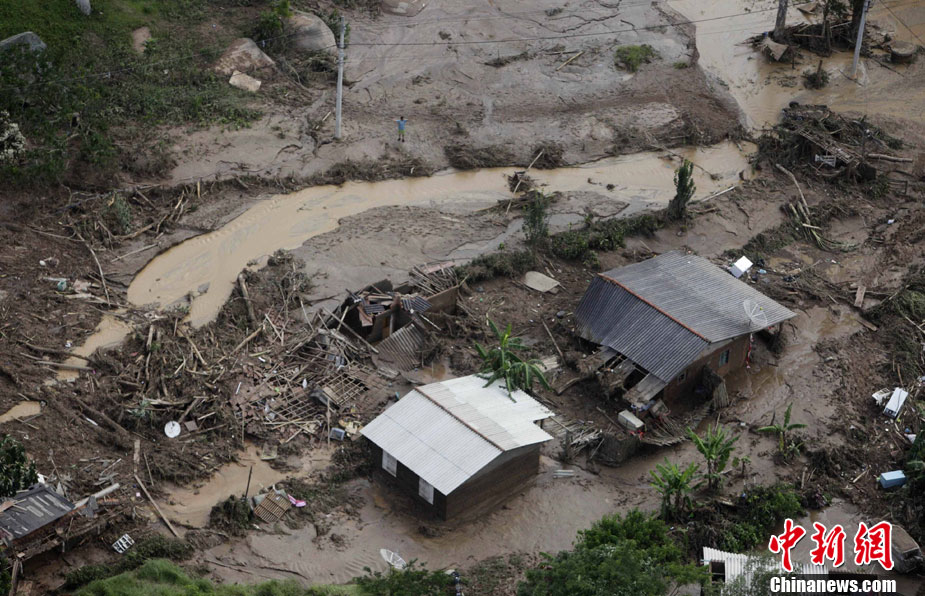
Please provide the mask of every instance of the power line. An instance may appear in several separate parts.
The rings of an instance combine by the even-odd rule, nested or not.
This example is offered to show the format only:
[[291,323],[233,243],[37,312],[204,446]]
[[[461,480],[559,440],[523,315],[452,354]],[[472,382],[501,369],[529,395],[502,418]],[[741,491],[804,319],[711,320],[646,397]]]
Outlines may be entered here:
[[[529,41],[552,41],[566,39],[607,36],[630,32],[658,30],[668,26],[672,27],[720,20],[775,10],[775,8],[683,21],[673,23],[611,30],[605,32],[568,34],[552,36],[540,36],[494,40],[471,40],[452,42],[443,41],[425,42],[405,42],[393,43],[361,42],[348,44],[351,46],[370,47],[388,47],[411,46],[417,47],[442,45],[446,46],[499,44]],[[139,68],[146,68],[165,65],[207,55],[214,52],[213,48],[152,63],[137,64],[86,75],[48,81],[42,81],[22,86],[11,86],[0,88],[0,91],[23,89],[54,84],[81,81],[96,78],[106,78],[119,74],[127,73]],[[266,42],[292,37],[298,33],[294,32],[262,40]],[[336,47],[335,43],[320,49],[325,50]],[[796,5],[811,3],[815,0],[806,0]]]

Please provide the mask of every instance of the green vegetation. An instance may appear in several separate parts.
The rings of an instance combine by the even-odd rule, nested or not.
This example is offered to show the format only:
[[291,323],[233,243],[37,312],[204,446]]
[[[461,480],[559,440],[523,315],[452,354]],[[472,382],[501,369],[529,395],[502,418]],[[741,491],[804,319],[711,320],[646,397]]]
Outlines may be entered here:
[[553,255],[568,260],[580,260],[593,269],[599,266],[596,251],[608,251],[625,246],[625,236],[638,234],[651,235],[661,226],[661,222],[656,216],[644,214],[630,218],[616,218],[595,221],[589,215],[582,228],[571,229],[552,236],[549,248]]
[[689,62],[685,61],[678,61],[673,63],[673,67],[676,69],[680,70],[689,68],[690,66]]
[[616,66],[635,73],[643,63],[650,63],[654,59],[659,57],[658,52],[647,43],[642,45],[635,45],[621,46],[615,50],[614,61]]
[[146,562],[136,570],[123,573],[107,579],[97,580],[77,592],[76,596],[262,596],[328,596],[349,595],[354,596],[361,593],[356,586],[316,586],[304,587],[293,581],[271,581],[255,585],[242,585],[238,584],[216,585],[204,578],[194,578],[178,566],[166,560],[157,559]]
[[472,283],[489,280],[498,277],[513,277],[529,270],[535,265],[535,255],[531,250],[517,251],[502,251],[483,255],[474,259],[467,264],[457,268],[457,273],[460,278]]
[[551,200],[549,196],[539,190],[532,190],[528,201],[523,208],[524,218],[523,229],[527,244],[535,251],[546,244],[549,234],[549,228],[548,224],[549,216],[548,210]]
[[509,323],[503,332],[498,327],[492,320],[488,318],[488,323],[498,342],[497,346],[487,350],[480,344],[476,343],[475,347],[482,361],[480,373],[483,377],[487,378],[486,387],[502,378],[509,393],[519,389],[530,392],[535,382],[539,382],[542,387],[549,389],[549,385],[539,366],[539,361],[534,359],[522,359],[517,353],[526,349],[520,338],[512,336],[512,328]]
[[224,501],[217,504],[211,509],[209,517],[209,527],[223,531],[233,536],[243,536],[251,526],[251,512],[250,508],[244,499],[231,495]]
[[285,25],[286,19],[293,15],[289,0],[277,0],[270,8],[260,13],[253,35],[253,39],[266,50],[278,52],[284,50],[288,45],[288,38],[284,36]]
[[561,552],[554,556],[545,554],[541,565],[526,572],[526,579],[518,588],[518,596],[661,596],[667,594],[672,585],[707,581],[706,572],[701,568],[685,563],[683,551],[668,534],[668,528],[664,522],[634,510],[622,518],[618,515],[605,517],[589,529],[579,533],[574,550]]
[[801,423],[791,423],[791,415],[793,403],[790,403],[786,409],[782,423],[775,423],[776,417],[776,411],[772,417],[771,425],[759,428],[758,432],[765,432],[777,434],[778,438],[778,452],[786,456],[793,455],[799,452],[801,445],[789,439],[791,433],[795,430],[806,428],[806,425]]
[[408,563],[405,569],[401,571],[391,570],[387,573],[373,572],[368,568],[364,568],[368,575],[353,579],[359,588],[359,594],[374,596],[442,596],[450,593],[453,578],[443,570],[430,571],[417,564],[414,559]]
[[676,464],[665,458],[664,463],[656,464],[655,470],[649,470],[652,477],[651,484],[661,496],[661,515],[666,519],[681,519],[692,506],[691,493],[702,484],[697,481],[699,466],[693,463],[682,469]]
[[[78,183],[94,184],[121,168],[144,171],[149,163],[170,164],[157,153],[163,151],[155,126],[212,125],[241,126],[258,117],[258,112],[248,106],[247,93],[228,86],[226,78],[217,75],[208,68],[231,39],[249,31],[217,30],[203,35],[213,0],[96,0],[91,16],[82,15],[74,2],[0,2],[0,39],[25,31],[34,31],[48,46],[44,52],[32,53],[22,47],[5,51],[0,62],[0,110],[5,110],[30,142],[20,158],[0,165],[0,180],[7,184],[49,184],[76,178]],[[142,55],[133,51],[131,31],[146,24],[154,34]]]
[[686,219],[688,215],[687,207],[696,189],[693,179],[693,163],[685,158],[682,164],[675,174],[674,181],[676,188],[676,194],[671,200],[667,209],[667,217],[672,220],[676,221]]
[[705,457],[708,472],[704,475],[710,489],[715,490],[719,488],[722,483],[723,473],[732,453],[734,444],[738,441],[739,436],[729,437],[721,426],[717,425],[708,430],[705,436],[701,438],[688,427],[687,432],[698,451]]
[[[137,542],[120,558],[111,564],[85,565],[67,574],[65,578],[65,588],[74,589],[92,582],[96,582],[135,570],[150,561],[156,559],[168,559],[174,561],[182,561],[188,559],[193,553],[193,547],[185,541],[169,538],[156,534]],[[117,594],[137,594],[133,592],[108,592],[99,590],[89,592],[81,591],[81,594],[98,594],[102,595]]]
[[27,460],[24,447],[15,439],[5,434],[0,442],[0,498],[13,496],[16,492],[24,489],[36,483],[38,478],[34,462]]
[[784,484],[766,487],[755,487],[747,490],[740,498],[736,508],[736,514],[722,531],[718,548],[734,552],[744,552],[766,542],[770,533],[783,519],[800,517],[804,513],[799,494],[791,487]]

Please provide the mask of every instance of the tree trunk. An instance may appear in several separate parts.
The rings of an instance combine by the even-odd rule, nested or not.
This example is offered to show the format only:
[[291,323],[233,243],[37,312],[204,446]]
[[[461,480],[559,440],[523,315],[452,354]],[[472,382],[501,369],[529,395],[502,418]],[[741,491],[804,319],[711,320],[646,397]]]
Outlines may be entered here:
[[772,36],[774,40],[779,43],[784,43],[784,34],[786,27],[786,14],[788,6],[788,0],[778,0],[778,9],[775,26]]

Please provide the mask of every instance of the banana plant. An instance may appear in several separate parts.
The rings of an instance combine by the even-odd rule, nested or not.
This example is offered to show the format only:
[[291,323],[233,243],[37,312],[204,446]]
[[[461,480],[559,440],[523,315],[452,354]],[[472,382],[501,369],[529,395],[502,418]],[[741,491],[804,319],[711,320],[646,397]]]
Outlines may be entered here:
[[513,336],[510,323],[503,332],[492,320],[488,319],[488,323],[498,342],[497,346],[487,349],[478,342],[474,345],[482,361],[480,376],[487,379],[486,387],[503,378],[509,396],[517,389],[531,391],[535,381],[545,388],[550,390],[550,386],[543,373],[538,359],[523,359],[516,352],[526,350],[525,346],[520,338]]

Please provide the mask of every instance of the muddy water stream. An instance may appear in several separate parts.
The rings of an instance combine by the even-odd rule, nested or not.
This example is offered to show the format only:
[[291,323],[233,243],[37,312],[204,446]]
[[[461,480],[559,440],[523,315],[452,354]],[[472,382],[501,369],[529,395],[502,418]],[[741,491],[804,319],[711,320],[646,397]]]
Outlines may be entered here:
[[[772,63],[743,41],[774,28],[777,0],[669,0],[669,6],[688,19],[696,22],[696,38],[700,65],[723,82],[744,112],[749,128],[761,128],[778,121],[781,109],[791,101],[826,104],[836,109],[882,114],[925,121],[925,95],[921,87],[904,82],[905,66],[891,64],[892,71],[867,59],[860,60],[857,81],[849,79],[852,57],[851,52],[837,52],[824,60],[823,67],[830,75],[830,84],[821,90],[811,91],[802,88],[802,72],[817,65],[819,57],[804,50],[804,59],[793,67],[789,64]],[[915,36],[925,37],[925,4],[898,0],[875,3],[868,19],[901,40],[920,43]],[[819,21],[819,14],[808,16],[791,4],[787,20],[789,25]]]
[[[436,207],[465,212],[485,207],[510,196],[505,178],[514,168],[493,168],[469,172],[448,172],[429,177],[314,187],[262,201],[217,231],[188,240],[157,257],[136,276],[128,290],[128,298],[133,304],[167,306],[182,300],[193,290],[203,293],[192,300],[189,319],[195,327],[212,320],[229,297],[238,273],[253,261],[260,264],[276,250],[296,248],[312,237],[335,229],[341,218],[378,207],[408,205]],[[630,202],[630,209],[637,210],[655,204],[666,204],[673,192],[673,172],[678,163],[661,153],[643,153],[603,160],[582,166],[530,172],[532,176],[553,191],[574,191],[589,190],[612,193],[614,199]],[[676,151],[701,166],[695,173],[699,199],[737,182],[741,171],[747,167],[746,156],[732,142],[710,147]]]

